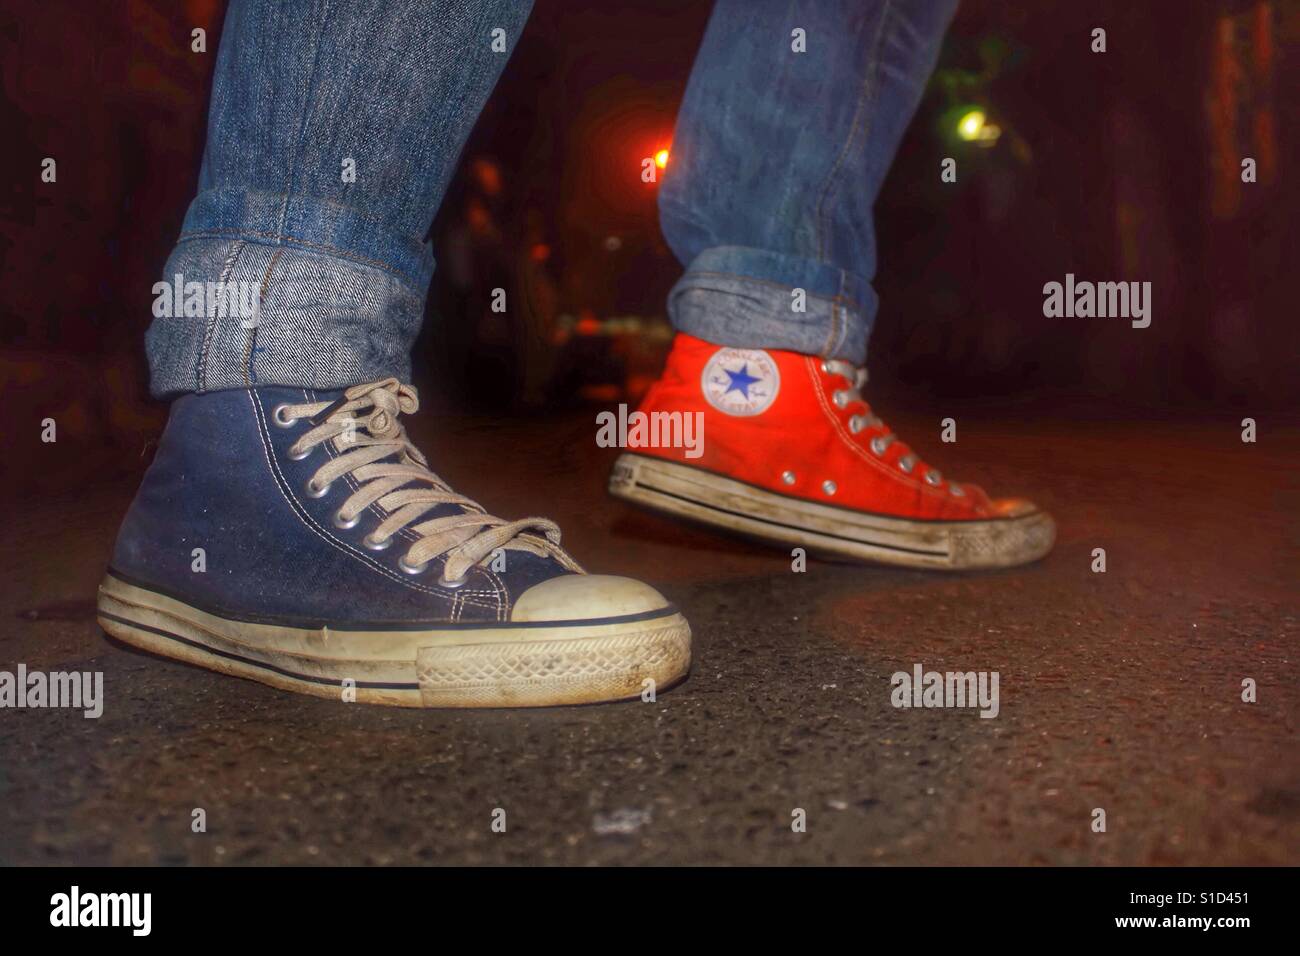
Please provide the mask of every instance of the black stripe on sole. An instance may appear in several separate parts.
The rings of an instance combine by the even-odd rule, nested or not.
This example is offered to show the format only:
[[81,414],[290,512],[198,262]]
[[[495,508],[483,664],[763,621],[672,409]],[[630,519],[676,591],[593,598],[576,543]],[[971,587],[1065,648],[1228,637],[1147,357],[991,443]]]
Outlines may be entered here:
[[719,507],[713,504],[662,489],[635,479],[632,487],[640,488],[722,514],[732,515],[750,521],[798,532],[896,552],[939,557],[950,557],[948,550],[935,551],[875,542],[822,531],[756,516],[752,514]]
[[[221,650],[163,629],[128,619],[100,609],[98,616],[177,642],[213,655],[300,681],[326,686],[343,687],[342,680],[303,674],[230,652]],[[419,683],[400,683],[355,681],[354,686],[359,689],[419,691]]]

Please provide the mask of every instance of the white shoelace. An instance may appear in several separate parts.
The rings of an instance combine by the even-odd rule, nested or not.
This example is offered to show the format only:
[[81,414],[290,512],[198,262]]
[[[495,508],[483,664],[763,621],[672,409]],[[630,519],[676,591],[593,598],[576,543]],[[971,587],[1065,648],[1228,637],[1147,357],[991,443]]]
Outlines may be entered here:
[[[828,374],[839,376],[848,381],[851,387],[834,392],[832,398],[836,405],[842,409],[855,402],[863,406],[867,413],[851,415],[848,421],[849,430],[855,435],[869,428],[880,429],[879,433],[873,436],[868,443],[871,450],[877,457],[883,457],[887,449],[898,439],[889,427],[877,416],[872,413],[869,404],[861,394],[861,390],[867,381],[867,370],[842,360],[827,360],[822,363],[823,370]],[[924,469],[924,480],[932,486],[938,487],[943,482],[942,473],[922,461],[909,448],[898,458],[897,465],[904,473],[911,474],[919,462]],[[948,491],[959,498],[965,493],[960,486],[950,482]]]
[[[388,515],[363,539],[365,547],[379,551],[389,546],[397,534],[407,528],[419,536],[399,562],[404,571],[419,575],[433,558],[445,555],[446,563],[440,583],[448,587],[464,584],[468,570],[502,547],[555,557],[565,567],[581,574],[581,568],[560,548],[561,532],[555,523],[539,516],[510,521],[489,515],[474,501],[453,491],[428,465],[422,453],[409,441],[398,416],[419,410],[417,389],[392,378],[348,388],[339,401],[280,405],[273,413],[277,424],[287,426],[304,417],[315,426],[298,438],[288,451],[295,460],[307,457],[317,445],[330,441],[338,454],[319,468],[307,484],[307,495],[322,497],[334,481],[350,474],[359,485],[335,512],[334,523],[341,528],[354,527],[370,504],[377,503]],[[414,523],[429,511],[441,505],[455,505],[460,512]]]

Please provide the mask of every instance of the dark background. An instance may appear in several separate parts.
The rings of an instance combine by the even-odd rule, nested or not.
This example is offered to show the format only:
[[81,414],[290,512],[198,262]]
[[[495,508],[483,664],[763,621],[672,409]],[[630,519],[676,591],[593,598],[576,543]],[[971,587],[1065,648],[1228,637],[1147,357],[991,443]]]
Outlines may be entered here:
[[[878,202],[881,308],[869,361],[875,398],[889,404],[955,410],[974,402],[1058,410],[1064,418],[1148,418],[1213,413],[1256,416],[1300,406],[1295,255],[1297,89],[1300,79],[1300,3],[1285,0],[1010,3],[965,0],[947,39],[941,61]],[[633,399],[657,371],[667,340],[663,296],[681,271],[658,234],[654,186],[640,182],[640,159],[665,144],[710,7],[701,0],[541,0],[470,143],[432,234],[440,263],[417,356],[417,380],[439,408],[543,415],[565,405]],[[60,465],[43,458],[41,482],[74,481],[84,468],[115,469],[122,448],[144,451],[161,424],[164,409],[148,400],[142,345],[152,293],[195,186],[223,5],[215,0],[128,0],[120,3],[19,2],[0,11],[5,184],[0,232],[0,369],[7,433],[20,437],[4,468],[21,472],[39,448],[39,421],[52,416],[60,428]],[[1041,287],[1068,272],[1082,279],[1151,281],[1154,291],[1153,325],[1138,331],[1121,319],[1046,319]],[[958,139],[954,119],[975,106],[1003,131],[988,148]],[[501,284],[527,305],[504,319],[487,311],[489,290]],[[941,184],[938,165],[945,155],[958,159],[958,183]],[[208,53],[190,53],[190,29],[209,29]],[[58,159],[58,184],[39,182],[44,156]],[[1090,30],[1107,28],[1108,52],[1090,53]],[[1242,184],[1239,162],[1255,157],[1259,182]]]
[[[417,360],[422,396],[434,406],[409,422],[439,473],[497,515],[549,514],[587,568],[650,580],[692,621],[697,665],[690,680],[654,704],[469,712],[343,708],[152,658],[106,641],[95,620],[95,587],[166,410],[147,399],[141,342],[158,278],[195,185],[221,5],[214,0],[6,1],[1,8],[0,365],[5,446],[0,469],[29,488],[0,515],[0,667],[103,671],[110,705],[100,722],[67,710],[6,710],[0,717],[0,864],[560,863],[1294,865],[1300,857],[1300,771],[1295,750],[1300,492],[1294,233],[1300,14],[1294,2],[967,0],[879,202],[881,311],[870,356],[872,401],[928,461],[1000,493],[1027,495],[1059,519],[1054,554],[1024,569],[961,575],[816,562],[794,575],[789,555],[628,508],[603,493],[616,451],[593,443],[593,408],[635,393],[657,370],[666,343],[662,297],[680,270],[664,249],[639,161],[667,138],[708,6],[671,0],[540,0],[433,230],[441,263]],[[889,674],[914,664],[1001,672],[1006,704],[998,720],[889,706]],[[1044,319],[1040,289],[1067,274],[1154,283],[1154,321],[1143,331],[1120,319]],[[979,105],[1004,132],[988,149],[955,138],[955,118]],[[485,314],[488,289],[511,286],[509,323]],[[960,419],[960,444],[939,443],[939,418]],[[193,25],[210,27],[209,54],[188,52]],[[495,806],[510,807],[510,836],[489,831]],[[39,183],[42,157],[58,158],[58,185]],[[790,807],[809,810],[808,834],[790,832]],[[939,182],[941,157],[958,159],[959,183]],[[189,831],[194,806],[210,811],[211,833]],[[1241,157],[1258,159],[1259,183],[1240,183]],[[1092,27],[1108,29],[1108,53],[1088,52]],[[1259,419],[1259,443],[1241,442],[1241,418]],[[1107,808],[1110,832],[1090,831],[1094,807]],[[58,443],[39,442],[44,417],[57,419]],[[1241,701],[1242,678],[1258,680],[1258,703]],[[1096,547],[1107,549],[1109,572],[1092,573]],[[630,810],[635,833],[608,832]]]

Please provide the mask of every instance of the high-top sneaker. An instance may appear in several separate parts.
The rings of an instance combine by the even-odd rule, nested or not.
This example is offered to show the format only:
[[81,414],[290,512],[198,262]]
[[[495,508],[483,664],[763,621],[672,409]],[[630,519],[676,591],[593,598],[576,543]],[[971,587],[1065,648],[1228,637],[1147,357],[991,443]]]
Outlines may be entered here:
[[[866,371],[849,364],[786,351],[726,348],[678,333],[662,377],[650,390],[638,411],[646,415],[629,426],[625,451],[616,461],[609,485],[612,495],[664,512],[787,546],[800,545],[814,552],[912,567],[958,569],[1007,567],[1035,560],[1050,551],[1056,531],[1051,517],[1024,499],[990,499],[978,486],[950,481],[922,461],[874,415],[860,393]],[[676,442],[674,428],[685,436],[685,415],[702,415],[702,441]]]
[[124,522],[98,602],[100,624],[115,638],[157,653],[277,687],[334,699],[412,706],[531,706],[602,701],[639,696],[651,685],[663,689],[686,675],[690,659],[690,631],[682,615],[654,589],[631,579],[586,574],[560,546],[559,527],[542,517],[506,522],[448,488],[408,440],[398,416],[418,409],[416,390],[391,379],[332,393],[272,386],[183,396],[174,402],[156,457]]

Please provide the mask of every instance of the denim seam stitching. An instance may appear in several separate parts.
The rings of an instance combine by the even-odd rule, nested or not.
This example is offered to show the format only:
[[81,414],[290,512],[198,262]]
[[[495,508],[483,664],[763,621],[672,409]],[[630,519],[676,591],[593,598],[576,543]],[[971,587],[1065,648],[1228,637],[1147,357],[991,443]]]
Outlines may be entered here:
[[[277,231],[283,232],[289,204],[292,198],[294,181],[296,175],[298,156],[304,145],[303,136],[312,114],[311,108],[304,108],[293,151],[290,154],[290,161],[287,174],[285,195],[281,206]],[[312,53],[312,64],[306,92],[306,103],[313,103],[319,69],[319,60],[322,44],[322,31],[313,31],[314,46]],[[330,0],[324,0],[318,22],[327,23],[329,19]]]
[[[202,393],[206,391],[207,381],[207,362],[212,340],[214,335],[218,316],[214,315],[207,318],[197,364],[195,369],[196,383],[196,393]],[[223,285],[227,282],[242,251],[245,243],[239,241],[232,250],[223,267],[220,280]]]
[[822,354],[828,356],[834,354],[834,347],[839,338],[839,305],[836,299],[832,299],[830,305],[830,328],[827,340],[823,348]]
[[[737,279],[771,287],[788,293],[794,287],[776,282],[738,273],[722,272],[714,270],[688,270],[683,277],[683,281],[695,276],[716,276],[722,278]],[[857,301],[845,296],[836,295],[828,296],[805,290],[808,297],[819,300],[823,302],[832,303],[838,299],[843,301],[856,310],[863,311],[861,306]]]
[[[845,315],[838,328],[838,334],[828,354],[833,356],[846,344],[849,328],[849,323]],[[838,311],[844,309],[843,303],[846,298],[847,275],[841,270],[840,279],[840,290],[836,298],[837,318],[839,317]]]
[[265,270],[259,287],[257,316],[259,321],[253,328],[245,330],[246,334],[244,371],[244,375],[246,387],[253,387],[255,380],[255,374],[253,367],[256,340],[260,327],[266,293],[271,276],[283,249],[277,249],[273,254]]
[[280,233],[270,233],[256,230],[238,229],[206,229],[181,233],[176,244],[201,239],[234,236],[250,241],[247,237],[258,237],[262,239],[273,240],[275,245],[300,246],[337,257],[362,263],[385,272],[399,279],[418,295],[418,283],[413,277],[387,263],[326,244],[317,243]]
[[875,97],[880,84],[872,82],[879,70],[879,53],[892,7],[890,0],[885,0],[878,28],[868,62],[878,65],[874,71],[868,70],[859,97],[850,134],[825,181],[817,205],[817,240],[818,258],[824,262],[825,249],[824,206],[832,190],[837,176],[852,146],[857,140],[858,131],[862,127],[864,138],[871,124],[869,118],[865,129],[861,125],[867,103]]
[[[432,128],[437,129],[448,129],[452,125],[451,120],[456,111],[456,104],[460,104],[467,96],[467,92],[475,87],[477,81],[492,75],[492,68],[483,69],[492,59],[484,60],[471,57],[469,62],[472,68],[456,71],[455,77],[462,81],[452,89],[444,99],[446,108],[441,112]],[[489,4],[479,3],[478,15],[470,35],[481,36],[489,25]],[[511,56],[514,51],[513,45],[507,52],[507,56]],[[525,8],[525,24],[529,10]],[[515,30],[516,43],[520,31]],[[480,112],[484,101],[480,99]],[[497,69],[497,78],[501,70]]]

